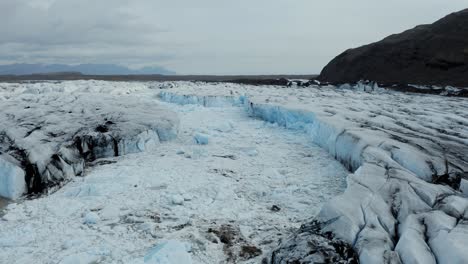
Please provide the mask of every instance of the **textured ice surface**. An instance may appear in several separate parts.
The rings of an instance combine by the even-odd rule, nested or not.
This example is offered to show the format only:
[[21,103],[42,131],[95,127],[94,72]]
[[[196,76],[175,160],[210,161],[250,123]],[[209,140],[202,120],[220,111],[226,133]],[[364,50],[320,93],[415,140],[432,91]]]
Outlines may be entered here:
[[[313,87],[306,89],[267,87],[243,87],[235,90],[234,85],[188,85],[180,84],[162,93],[161,98],[184,104],[193,103],[184,99],[196,95],[200,97],[221,97],[220,102],[226,102],[226,96],[237,96],[251,116],[279,124],[288,128],[305,131],[313,141],[324,148],[350,170],[355,173],[348,178],[348,187],[344,194],[333,199],[323,207],[317,218],[320,228],[299,230],[295,238],[285,242],[272,255],[271,262],[278,263],[299,257],[304,259],[317,257],[314,249],[297,242],[298,237],[309,238],[319,235],[329,239],[329,245],[333,247],[333,239],[338,238],[346,242],[356,250],[362,263],[429,263],[436,260],[440,263],[461,263],[468,258],[466,245],[468,241],[465,212],[468,208],[466,197],[466,172],[468,168],[468,116],[464,109],[468,109],[467,99],[391,92],[375,87],[356,89],[336,89],[332,87]],[[450,224],[452,218],[456,220],[456,226]],[[331,232],[334,238],[329,237],[326,232]],[[435,227],[427,223],[438,223]],[[436,226],[444,223],[444,228]],[[324,244],[316,239],[317,244]]]
[[[303,223],[318,213],[323,203],[345,190],[346,169],[323,149],[311,143],[308,136],[300,131],[289,130],[276,125],[249,117],[247,112],[239,107],[225,107],[207,108],[196,105],[181,106],[167,103],[159,103],[155,96],[160,92],[156,83],[149,88],[130,93],[144,100],[150,99],[165,108],[178,113],[180,124],[178,138],[141,153],[92,161],[84,177],[76,177],[69,183],[50,195],[7,206],[6,214],[0,221],[0,259],[8,263],[20,262],[59,263],[80,258],[98,263],[144,263],[144,259],[155,246],[170,240],[190,245],[190,255],[194,263],[259,263],[277,244],[279,240],[287,238]],[[209,135],[209,145],[197,145],[192,137],[197,133]],[[83,224],[89,213],[96,213],[99,218],[95,224]]]
[[[164,104],[180,113],[182,128],[177,141],[163,144],[146,153],[95,162],[108,165],[94,167],[86,178],[76,178],[62,189],[47,197],[8,206],[0,228],[0,259],[10,262],[35,260],[45,262],[70,261],[78,257],[104,263],[120,260],[126,263],[143,263],[145,255],[156,245],[169,240],[190,244],[192,260],[196,263],[218,263],[223,261],[257,263],[265,256],[272,263],[306,261],[353,263],[354,249],[363,263],[464,263],[468,257],[468,231],[467,168],[468,120],[466,99],[390,92],[380,88],[338,89],[331,87],[288,88],[282,87],[259,87],[230,84],[209,84],[188,82],[140,84],[93,82],[66,82],[69,91],[90,92],[156,101],[157,93],[162,100],[187,105],[180,107]],[[0,100],[9,100],[28,91],[36,93],[44,88],[52,93],[61,89],[61,84],[4,84]],[[344,187],[341,179],[347,173],[310,141],[319,145],[351,171],[345,192],[336,196]],[[196,132],[209,135],[210,143],[204,146],[197,145],[192,137]],[[85,225],[82,220],[91,211],[100,216],[97,224]],[[248,117],[265,120],[274,124],[265,123]],[[316,214],[313,223],[306,220]],[[275,124],[288,128],[283,130]]]
[[57,84],[51,83],[23,84],[0,84],[0,106],[0,196],[14,199],[25,193],[39,193],[64,181],[70,180],[73,176],[82,174],[85,162],[101,158],[139,152],[156,145],[160,142],[175,137],[178,123],[176,115],[159,107],[154,100],[126,94],[126,86],[111,83],[93,82],[66,82]]

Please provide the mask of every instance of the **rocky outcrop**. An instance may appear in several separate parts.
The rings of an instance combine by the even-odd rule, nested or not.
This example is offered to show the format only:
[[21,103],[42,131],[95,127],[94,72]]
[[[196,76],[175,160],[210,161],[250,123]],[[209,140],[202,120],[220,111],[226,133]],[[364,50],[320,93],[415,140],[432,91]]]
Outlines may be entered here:
[[431,25],[421,25],[399,34],[392,35],[378,42],[346,51],[335,58],[323,69],[318,79],[323,82],[338,83],[355,83],[361,80],[372,80],[384,85],[404,84],[412,84],[468,87],[468,8],[459,12],[451,14]]

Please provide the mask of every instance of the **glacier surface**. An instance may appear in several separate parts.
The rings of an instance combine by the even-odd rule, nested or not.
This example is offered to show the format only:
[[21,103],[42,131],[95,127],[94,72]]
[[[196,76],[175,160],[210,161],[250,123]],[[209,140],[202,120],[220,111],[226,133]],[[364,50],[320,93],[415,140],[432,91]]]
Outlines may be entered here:
[[[97,165],[85,178],[75,178],[61,190],[44,198],[7,205],[0,230],[1,259],[26,263],[33,256],[44,261],[87,259],[91,261],[111,262],[118,259],[131,263],[142,263],[155,244],[164,245],[164,241],[174,241],[178,245],[189,243],[191,260],[195,263],[217,263],[221,261],[251,263],[325,262],[340,263],[406,263],[464,263],[468,257],[468,135],[468,100],[460,98],[393,92],[377,86],[340,87],[322,86],[298,87],[252,86],[232,84],[179,82],[153,83],[84,82],[0,84],[0,103],[11,104],[0,117],[3,124],[14,124],[6,130],[21,132],[4,134],[2,153],[4,180],[12,182],[3,192],[17,193],[28,186],[27,175],[24,184],[16,180],[21,172],[10,168],[24,168],[23,159],[47,168],[49,161],[33,153],[54,153],[67,150],[60,141],[43,142],[42,129],[24,128],[17,125],[22,119],[53,125],[39,113],[49,108],[37,106],[31,119],[19,116],[12,102],[20,101],[22,115],[37,97],[38,105],[52,105],[50,98],[81,109],[90,102],[109,102],[102,118],[120,107],[137,110],[133,117],[139,120],[148,111],[159,109],[162,117],[172,116],[172,109],[178,112],[183,127],[177,140],[150,148],[145,155],[130,155],[124,158],[98,159],[110,156],[115,148],[101,147],[87,163]],[[176,122],[168,121],[151,129],[126,130],[125,135],[147,134],[144,138],[160,137],[173,139]],[[192,137],[197,134],[209,136],[209,145],[197,145]],[[329,153],[327,157],[307,152],[317,147],[307,141],[317,144]],[[28,151],[27,160],[10,149],[17,144]],[[349,170],[345,188],[339,180],[347,173],[335,165],[336,160]],[[90,120],[85,126],[96,130],[106,119]],[[147,147],[132,140],[129,149],[141,151]],[[49,230],[63,230],[59,236],[48,238]],[[74,131],[75,124],[67,121],[65,131]],[[45,242],[38,248],[32,247],[37,240]],[[83,135],[103,132],[86,130]],[[92,215],[93,224],[83,224]],[[57,248],[63,248],[54,254],[46,254]],[[53,175],[69,175],[62,171]],[[290,132],[281,131],[282,126]]]
[[176,114],[159,107],[153,100],[128,95],[129,90],[123,85],[100,82],[70,82],[64,83],[0,84],[0,177],[0,196],[15,200],[24,194],[35,194],[42,193],[73,178],[77,175],[82,175],[86,163],[100,158],[118,156],[143,151],[165,141],[176,137],[178,122]]
[[[259,263],[277,246],[277,242],[285,239],[310,218],[319,213],[321,205],[344,190],[347,170],[324,150],[311,142],[306,134],[298,130],[290,130],[274,124],[250,117],[244,109],[239,107],[205,107],[201,105],[182,105],[160,102],[157,95],[169,84],[148,83],[146,88],[138,89],[139,83],[105,83],[93,82],[80,84],[66,82],[61,84],[71,86],[86,85],[92,87],[97,99],[99,90],[111,95],[122,90],[122,100],[150,101],[169,113],[176,112],[180,123],[177,138],[162,143],[141,153],[96,159],[88,162],[82,177],[73,177],[66,185],[52,193],[34,199],[14,202],[8,205],[0,219],[0,261],[8,263],[71,263],[79,261],[87,263],[142,263],[161,260],[178,263],[178,257],[186,258],[189,253],[192,263]],[[185,253],[179,246],[179,254],[170,254],[167,249],[153,255],[152,249],[169,241],[186,245]],[[207,145],[196,144],[193,137],[197,134],[204,134],[210,139]]]
[[[468,258],[467,251],[464,245],[468,244],[466,212],[468,208],[466,190],[468,163],[468,117],[463,109],[468,109],[467,99],[393,92],[376,86],[364,87],[315,87],[304,89],[292,88],[286,89],[266,87],[238,89],[224,85],[201,85],[194,87],[180,85],[161,93],[161,98],[182,104],[206,102],[204,98],[220,97],[219,103],[226,102],[231,106],[241,102],[249,115],[293,129],[305,131],[314,142],[327,150],[353,173],[348,178],[346,191],[326,204],[314,221],[317,228],[305,228],[298,231],[296,236],[280,245],[273,253],[270,260],[273,264],[304,260],[325,261],[352,263],[347,254],[339,257],[328,254],[326,249],[320,257],[317,251],[317,244],[324,244],[323,239],[329,239],[328,247],[336,244],[335,239],[340,239],[355,249],[362,263],[461,263]],[[305,245],[297,240],[310,239],[315,236],[321,236]],[[237,99],[227,100],[225,96],[233,96],[233,90],[240,94]]]

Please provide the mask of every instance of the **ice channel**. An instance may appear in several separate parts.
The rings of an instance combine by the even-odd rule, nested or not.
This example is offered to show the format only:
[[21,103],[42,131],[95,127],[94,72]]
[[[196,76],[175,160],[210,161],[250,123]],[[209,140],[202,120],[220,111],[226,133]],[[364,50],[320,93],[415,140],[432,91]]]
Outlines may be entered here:
[[[45,197],[9,206],[0,229],[0,258],[11,264],[20,258],[38,262],[72,261],[76,259],[88,259],[104,263],[110,263],[118,260],[124,263],[141,263],[158,257],[157,252],[168,252],[172,250],[153,250],[156,245],[177,245],[174,241],[184,243],[193,263],[218,263],[222,262],[257,263],[304,222],[316,216],[324,202],[343,192],[348,171],[325,150],[312,143],[309,137],[304,133],[252,118],[241,107],[205,107],[201,105],[182,105],[162,102],[161,104],[179,114],[180,126],[178,138],[145,152],[98,161],[101,165],[90,169],[84,178],[76,178],[57,192]],[[49,236],[53,230],[61,230],[53,236]],[[39,245],[34,241],[46,241]]]

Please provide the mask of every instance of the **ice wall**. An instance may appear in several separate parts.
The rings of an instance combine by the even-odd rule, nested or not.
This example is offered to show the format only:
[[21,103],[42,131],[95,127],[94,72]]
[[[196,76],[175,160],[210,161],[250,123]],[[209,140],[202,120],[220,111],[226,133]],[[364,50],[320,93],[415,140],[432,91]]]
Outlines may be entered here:
[[243,102],[243,97],[223,96],[203,96],[191,95],[177,94],[175,93],[162,91],[158,94],[162,101],[178,104],[184,105],[189,104],[201,105],[207,107],[215,107],[236,106],[240,106]]
[[[348,253],[328,258],[325,248],[334,248],[343,241],[357,252],[362,263],[461,263],[468,258],[468,252],[461,246],[468,243],[468,220],[468,201],[463,194],[468,167],[466,157],[466,140],[460,135],[449,137],[442,133],[437,143],[437,136],[428,136],[425,131],[433,127],[431,120],[421,124],[411,115],[400,115],[398,119],[373,114],[372,119],[365,119],[366,113],[340,112],[338,106],[336,111],[306,105],[269,102],[260,96],[245,96],[239,99],[249,115],[293,129],[300,129],[309,134],[313,141],[324,148],[353,172],[348,178],[348,186],[346,192],[325,204],[315,221],[314,228],[301,228],[295,237],[283,242],[272,254],[270,263],[282,263],[295,260],[340,261],[344,263],[352,263],[352,258],[345,261]],[[178,104],[195,103],[206,106],[204,96],[186,96],[178,94],[169,97],[167,92],[161,98]],[[217,106],[233,104],[237,99],[228,100],[224,97],[217,99],[210,97],[212,104]],[[413,125],[404,125],[405,131],[395,129],[396,125],[407,121]],[[421,111],[413,110],[416,114],[421,116]],[[381,124],[373,120],[380,117]],[[324,249],[322,253],[318,252],[318,248]],[[440,118],[432,115],[433,119]]]
[[0,196],[10,199],[16,199],[26,192],[25,174],[23,170],[12,162],[6,160],[0,156]]

